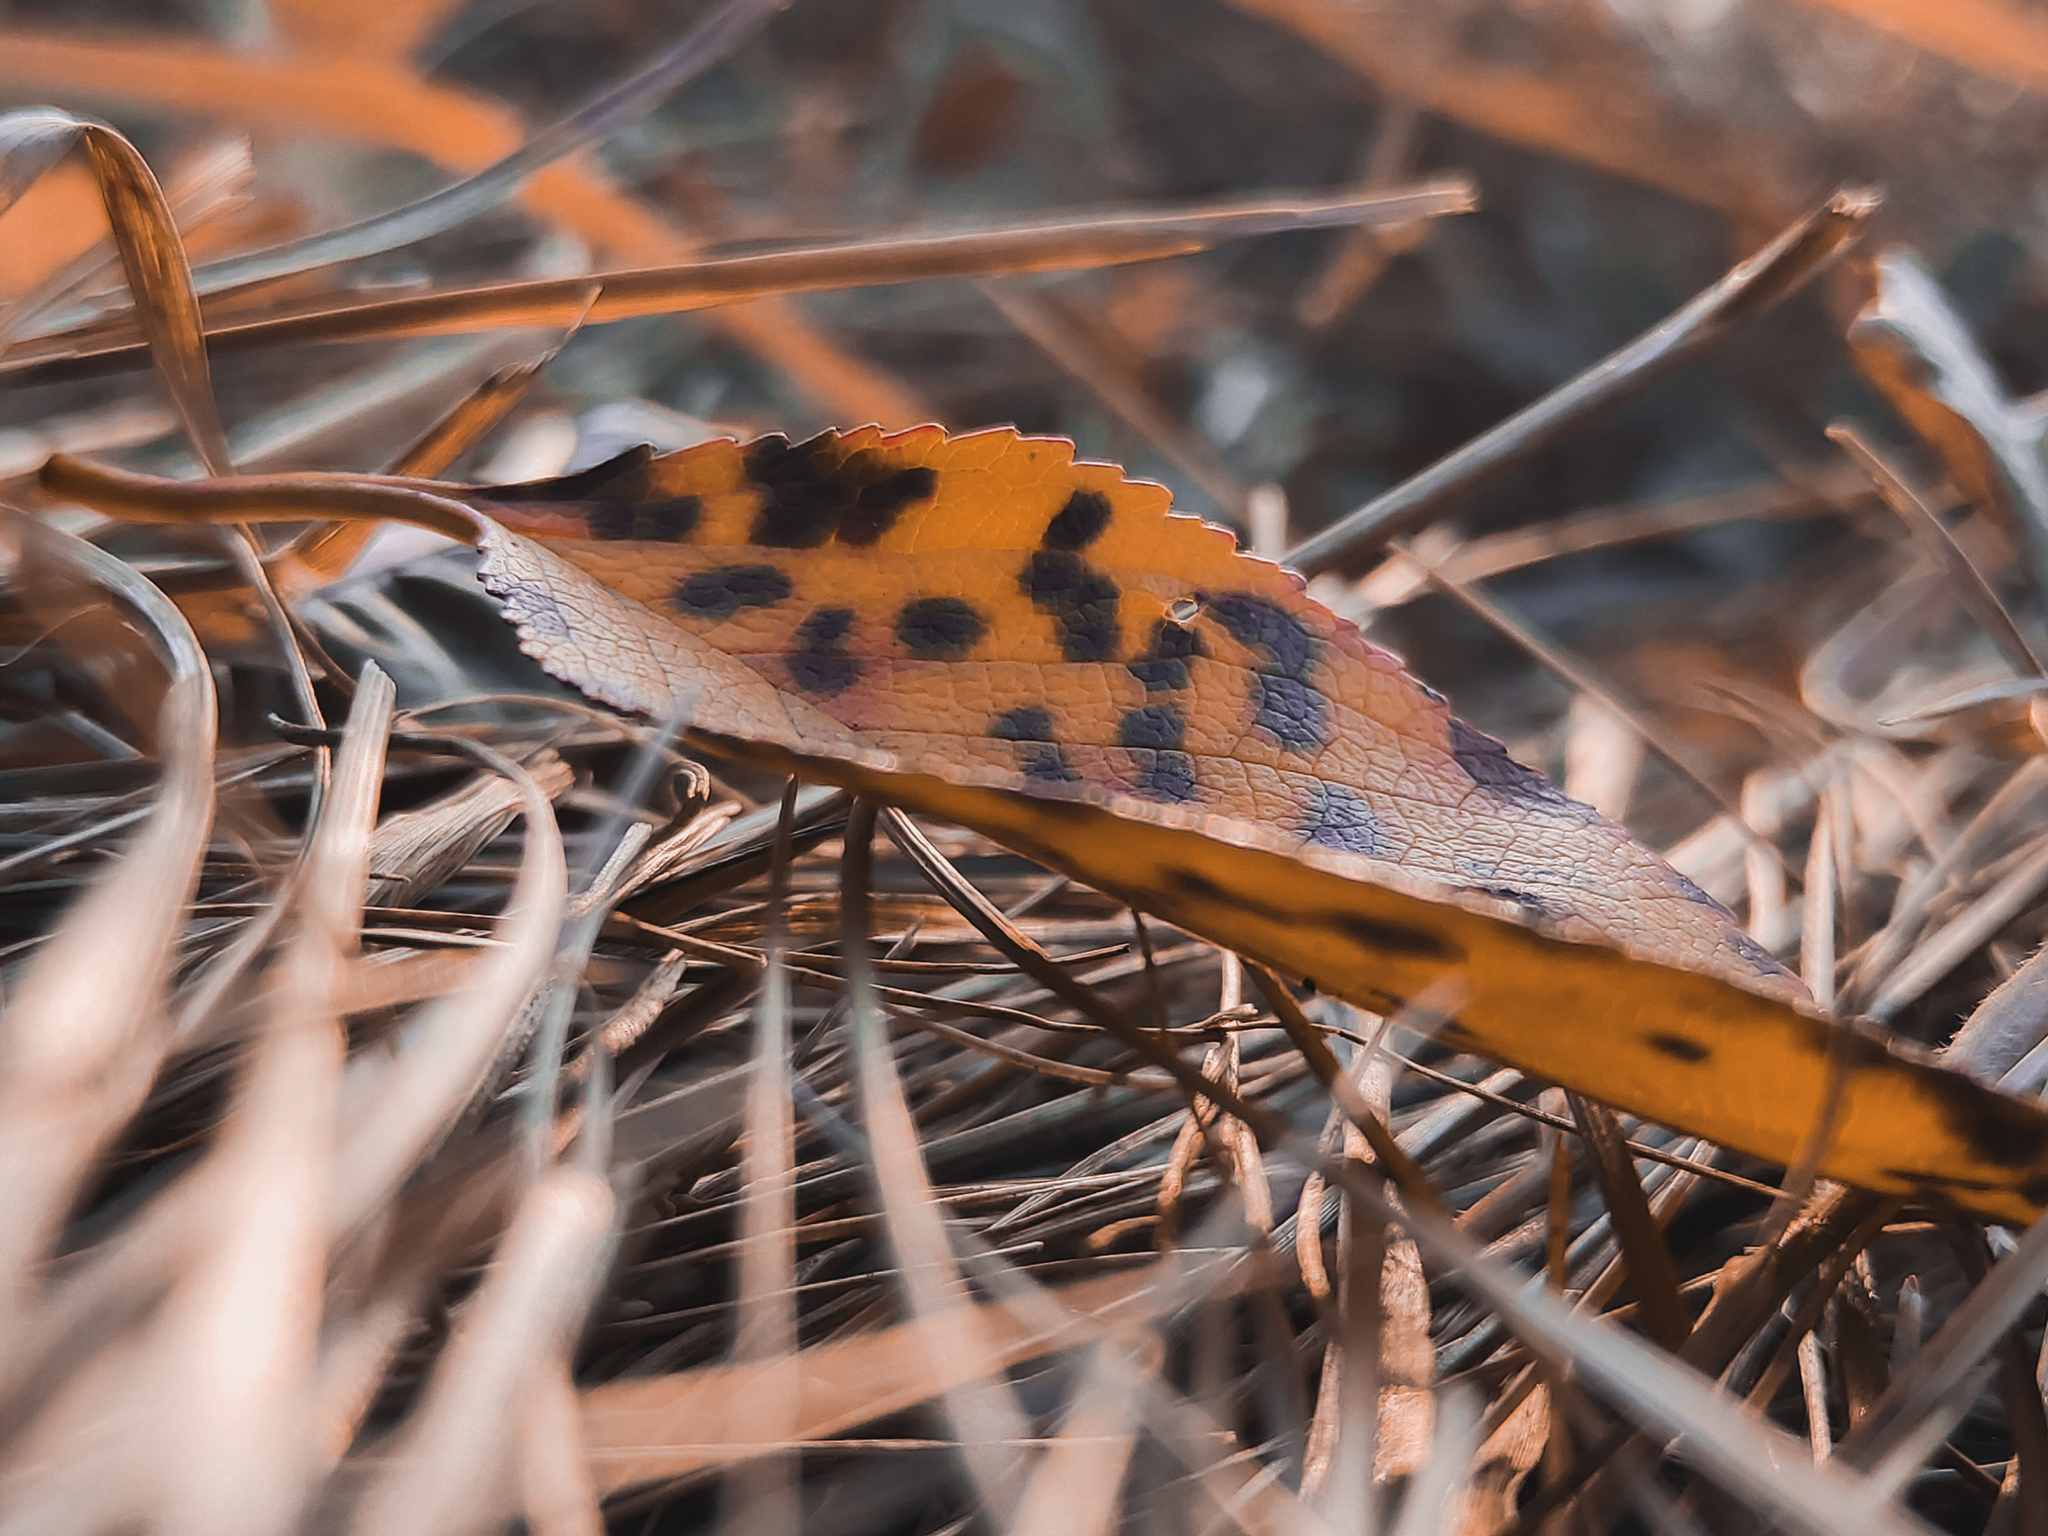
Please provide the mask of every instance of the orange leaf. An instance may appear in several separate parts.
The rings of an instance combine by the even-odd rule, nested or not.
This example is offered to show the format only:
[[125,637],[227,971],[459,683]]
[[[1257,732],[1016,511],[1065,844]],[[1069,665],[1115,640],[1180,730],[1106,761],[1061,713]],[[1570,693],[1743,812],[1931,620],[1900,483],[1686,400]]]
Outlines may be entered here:
[[1989,1217],[2027,1220],[2048,1195],[2048,1112],[1938,1067],[1872,1031],[1829,1022],[1728,912],[1626,835],[1452,716],[1445,700],[1305,593],[1293,573],[1238,553],[1228,532],[1170,512],[1167,491],[1073,457],[1072,444],[999,430],[956,436],[927,428],[710,444],[659,458],[639,449],[576,476],[521,486],[461,488],[427,482],[308,476],[196,486],[148,482],[53,459],[45,486],[122,516],[391,515],[451,528],[466,515],[484,556],[481,575],[542,665],[606,704],[660,718],[681,715],[704,744],[962,824],[1185,928],[1374,1010],[1456,994],[1444,1039],[1620,1107],[1776,1162],[1794,1162],[1828,1101],[1831,1057],[1845,1069],[1822,1172],[1879,1190],[1946,1196]]

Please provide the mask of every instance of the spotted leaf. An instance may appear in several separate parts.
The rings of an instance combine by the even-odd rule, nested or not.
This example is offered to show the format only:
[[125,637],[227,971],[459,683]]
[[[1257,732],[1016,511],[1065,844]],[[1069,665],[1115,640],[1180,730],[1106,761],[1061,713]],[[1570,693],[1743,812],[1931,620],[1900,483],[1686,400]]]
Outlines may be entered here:
[[1230,533],[1170,512],[1168,492],[1074,458],[1071,444],[995,430],[953,437],[931,428],[710,444],[662,457],[638,450],[573,477],[509,487],[348,480],[319,495],[309,479],[134,491],[135,482],[66,465],[45,482],[108,510],[294,505],[300,515],[381,510],[467,533],[485,552],[480,574],[541,664],[604,703],[661,718],[682,714],[704,744],[955,821],[1184,927],[1372,1009],[1455,994],[1451,1041],[1639,1114],[1782,1163],[1797,1157],[1827,1098],[1831,1059],[1847,1066],[1823,1171],[1876,1189],[1941,1196],[2000,1219],[2029,1218],[2048,1198],[2048,1114],[1812,1010],[1802,987],[1692,883],[1451,713],[1444,699],[1306,594],[1295,574],[1239,553]]

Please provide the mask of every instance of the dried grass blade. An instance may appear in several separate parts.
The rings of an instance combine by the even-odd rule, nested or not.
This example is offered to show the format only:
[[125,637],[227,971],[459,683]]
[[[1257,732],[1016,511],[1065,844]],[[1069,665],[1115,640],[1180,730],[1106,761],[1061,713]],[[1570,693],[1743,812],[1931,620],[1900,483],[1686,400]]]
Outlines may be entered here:
[[2048,839],[1946,925],[1920,942],[1882,982],[1866,1008],[1871,1018],[1883,1022],[1914,1002],[2034,901],[2048,882]]
[[[2048,1217],[2026,1231],[2017,1248],[2000,1260],[1954,1311],[1904,1372],[1893,1379],[1866,1419],[1839,1445],[1837,1460],[1869,1470],[1887,1465],[1900,1477],[1919,1463],[1906,1457],[1931,1452],[1948,1427],[1969,1406],[1967,1388],[1980,1383],[1995,1364],[1991,1357],[2048,1280]],[[1940,1431],[1926,1444],[1930,1430]]]
[[390,1366],[412,1332],[439,1276],[425,1252],[417,1252],[388,1276],[375,1294],[347,1309],[331,1308],[330,1327],[310,1397],[313,1442],[311,1464],[317,1477],[331,1473],[349,1451],[387,1378]]
[[1914,539],[1944,568],[1954,592],[2007,662],[2024,677],[2044,677],[2043,664],[1990,583],[1906,475],[1872,444],[1858,424],[1840,419],[1827,427],[1827,435],[1869,476],[1885,503],[1897,513]]
[[[521,809],[521,790],[499,775],[484,773],[420,806],[388,816],[376,827],[370,855],[370,905],[385,907],[410,907],[440,886],[504,831]],[[524,765],[550,800],[568,788],[575,778],[572,768],[552,751],[541,752]]]
[[1943,1060],[1961,1070],[2013,1093],[2038,1093],[2043,1082],[2048,1080],[2048,1057],[2041,1049],[2048,1036],[2048,946],[2036,951],[2017,971],[1982,1001],[1943,1051]]
[[[817,1440],[936,1398],[958,1386],[980,1380],[991,1362],[1007,1367],[1090,1342],[1115,1328],[1140,1324],[1179,1303],[1178,1288],[1161,1287],[1158,1267],[1091,1278],[1047,1294],[1062,1314],[1050,1322],[1041,1310],[1000,1299],[974,1308],[989,1354],[968,1359],[947,1351],[953,1325],[945,1319],[914,1320],[801,1352],[797,1440]],[[730,1401],[782,1378],[781,1363],[712,1366],[664,1377],[603,1385],[584,1394],[584,1433],[600,1488],[607,1492],[690,1473],[778,1449],[741,1439],[727,1422]],[[1214,1256],[1183,1262],[1199,1276],[1214,1279],[1231,1264]]]
[[1134,1023],[1123,1009],[1077,977],[1001,913],[963,876],[905,813],[888,807],[879,816],[891,839],[950,904],[1002,954],[1033,979],[1092,1022],[1142,1050],[1200,1098],[1204,1078],[1176,1054]]
[[36,107],[0,114],[0,213],[4,213],[22,194],[71,151],[83,126],[81,120],[54,107]]
[[1691,1321],[1680,1295],[1677,1270],[1635,1168],[1618,1117],[1606,1107],[1568,1093],[1568,1099],[1615,1230],[1646,1333],[1666,1350],[1676,1354],[1691,1331]]
[[[255,168],[249,140],[236,137],[219,142],[180,168],[164,191],[175,226],[190,231],[246,203]],[[48,327],[45,311],[98,280],[120,260],[111,240],[99,242],[49,275],[37,287],[0,309],[0,352],[4,352],[14,337],[38,322]],[[113,300],[116,308],[128,303],[123,297]]]
[[1190,1472],[1226,1518],[1249,1536],[1333,1536],[1331,1528],[1314,1508],[1288,1491],[1278,1480],[1278,1469],[1226,1450],[1235,1439],[1203,1409],[1156,1376],[1145,1385],[1144,1425]]
[[[1380,1527],[1380,1504],[1376,1473],[1381,1456],[1381,1405],[1393,1405],[1384,1383],[1387,1311],[1385,1290],[1389,1228],[1381,1216],[1339,1193],[1339,1280],[1311,1438],[1317,1451],[1305,1457],[1302,1492],[1327,1519],[1338,1536],[1375,1536]],[[1377,1116],[1388,1108],[1391,1075],[1382,1063],[1366,1059],[1362,1052],[1353,1065],[1366,1073],[1356,1091]],[[1342,1134],[1344,1156],[1361,1167],[1370,1160],[1370,1149],[1360,1129],[1346,1122]],[[1308,1241],[1320,1245],[1319,1235],[1311,1232]]]
[[[1341,1067],[1321,1033],[1310,1023],[1284,982],[1275,973],[1253,962],[1244,962],[1247,970],[1287,1034],[1351,1125],[1363,1135],[1378,1162],[1387,1170],[1411,1205],[1438,1211],[1444,1209],[1441,1199],[1418,1162],[1403,1149],[1363,1093]],[[1268,1117],[1262,1117],[1255,1125],[1271,1124]]]
[[452,736],[446,742],[518,786],[526,838],[511,899],[495,930],[501,946],[480,960],[470,986],[425,1008],[410,1022],[397,1055],[374,1089],[358,1100],[364,1107],[342,1129],[331,1210],[337,1236],[353,1230],[377,1210],[441,1136],[484,1081],[502,1043],[530,992],[548,971],[567,902],[566,860],[548,797],[528,770],[490,749]]
[[1946,849],[1922,873],[1902,884],[1885,927],[1869,941],[1842,989],[1841,1004],[1852,1011],[1867,1011],[1867,998],[1887,980],[1920,933],[1933,901],[1964,877],[1966,872],[1995,859],[2005,833],[2039,811],[2036,800],[2048,786],[2048,757],[2032,757],[2022,764],[1997,790]]
[[[517,406],[560,348],[550,348],[544,357],[505,366],[494,373],[393,461],[392,474],[408,477],[435,478],[481,440]],[[596,287],[592,284],[591,297],[595,297]]]
[[1436,1417],[1436,1432],[1430,1462],[1412,1479],[1392,1536],[1434,1536],[1441,1531],[1454,1502],[1469,1478],[1472,1461],[1478,1450],[1480,1417],[1471,1396],[1461,1390],[1439,1393]]
[[1180,422],[1164,407],[1099,332],[1055,296],[1014,282],[983,281],[978,286],[983,294],[1016,329],[1079,382],[1210,497],[1236,529],[1249,527],[1249,489],[1202,438]]
[[1634,504],[1590,509],[1549,524],[1462,541],[1436,563],[1445,578],[1468,582],[1480,581],[1552,559],[1644,541],[1674,537],[1692,530],[1748,520],[1792,520],[1835,513],[1868,499],[1867,479],[1848,466],[1836,466],[1789,481],[1761,484],[1651,505]]
[[[1513,643],[1578,693],[1594,700],[1628,727],[1640,740],[1724,813],[1737,816],[1739,809],[1695,764],[1684,742],[1635,709],[1589,667],[1542,634],[1498,598],[1470,584],[1455,581],[1425,564],[1423,568],[1434,586]],[[1772,854],[1776,846],[1752,842]],[[1408,559],[1418,560],[1412,550],[1402,550]]]
[[461,505],[418,488],[418,482],[389,482],[373,476],[341,477],[314,475],[249,476],[196,484],[133,474],[59,454],[45,463],[38,479],[49,493],[130,521],[178,524],[388,520],[407,522],[473,545],[479,533],[473,516]]
[[565,1353],[535,1369],[517,1428],[521,1503],[529,1536],[604,1536],[605,1521],[581,1444],[576,1394]]
[[1835,1005],[1837,908],[1840,904],[1836,826],[1842,815],[1844,791],[1833,779],[1821,790],[1805,868],[1800,947],[1801,973],[1818,1008],[1831,1013]]
[[[1155,1371],[1139,1377],[1139,1417],[1145,1428],[1178,1459],[1229,1521],[1255,1536],[1332,1536],[1317,1510],[1281,1483],[1282,1467],[1244,1450],[1232,1451],[1236,1435]],[[1242,1292],[1268,1285],[1266,1260],[1255,1250],[1236,1249],[1218,1229],[1237,1226],[1238,1212],[1228,1208],[1215,1214],[1194,1236],[1192,1248],[1175,1254],[1153,1285],[1153,1302],[1161,1310],[1206,1312]],[[1050,1334],[1061,1326],[1065,1293],[1054,1294],[997,1255],[970,1246],[977,1280]]]
[[[1469,183],[1449,179],[1405,189],[1200,205],[1151,212],[1062,219],[951,234],[914,234],[801,250],[779,251],[666,267],[496,285],[391,300],[315,303],[293,313],[219,319],[206,333],[211,346],[229,348],[461,333],[513,326],[560,326],[572,323],[593,280],[604,290],[588,310],[589,324],[736,304],[759,298],[951,277],[1087,269],[1189,254],[1223,241],[1294,229],[1405,221],[1463,212],[1473,204]],[[0,378],[53,361],[121,367],[139,363],[139,351],[123,324],[20,343],[0,366]]]
[[375,1457],[376,1476],[355,1511],[350,1529],[364,1536],[440,1536],[501,1528],[510,1510],[513,1464],[522,1408],[543,1373],[562,1369],[563,1356],[601,1279],[613,1233],[615,1202],[608,1183],[588,1172],[562,1165],[550,1170],[522,1203],[480,1291],[461,1317],[417,1407],[388,1451]]
[[345,1046],[337,1005],[358,930],[394,695],[392,683],[372,665],[365,668],[336,760],[333,783],[311,834],[289,938],[271,974],[264,1022],[220,1142],[178,1196],[189,1230],[205,1234],[150,1336],[165,1383],[175,1383],[180,1400],[159,1415],[159,1444],[168,1470],[157,1518],[167,1532],[268,1533],[294,1524],[306,1498],[318,1427],[309,1412],[322,1314],[334,1117]]
[[[1974,502],[2017,524],[2036,598],[2048,589],[2048,469],[2040,458],[2041,422],[2023,403],[2012,401],[1971,328],[1942,287],[1910,251],[1895,249],[1881,253],[1873,263],[1874,294],[1849,327],[1848,338],[1857,367],[1903,419],[1935,449],[1951,479]],[[2008,39],[2019,18],[2011,17],[1999,30]]]
[[[754,1012],[755,1043],[748,1081],[744,1129],[734,1361],[782,1369],[783,1374],[734,1402],[732,1411],[739,1435],[768,1445],[795,1440],[799,1400],[797,1377],[796,1220],[789,972],[781,928],[798,786],[792,779],[783,800],[770,893],[772,927],[761,996]],[[720,1512],[721,1527],[733,1536],[796,1536],[803,1522],[795,1462],[787,1456],[765,1456],[742,1463],[725,1481]]]
[[[1786,1361],[1794,1344],[1816,1321],[1825,1302],[1854,1261],[1898,1210],[1897,1201],[1883,1201],[1833,1185],[1825,1185],[1782,1235],[1753,1254],[1715,1294],[1687,1342],[1681,1358],[1700,1371],[1716,1377],[1729,1369],[1768,1318],[1818,1268],[1822,1277],[1794,1322],[1783,1347]],[[1519,1536],[1543,1530],[1545,1520],[1630,1442],[1650,1437],[1623,1423],[1579,1455],[1565,1477],[1535,1493],[1511,1528]]]
[[216,476],[233,472],[226,440],[211,389],[204,330],[184,245],[156,177],[131,143],[110,128],[52,109],[36,109],[0,118],[0,209],[4,209],[33,181],[82,141],[93,168],[147,349],[163,377],[201,461]]
[[[1425,1253],[1446,1269],[1459,1287],[1489,1307],[1555,1372],[1565,1372],[1642,1427],[1677,1441],[1673,1451],[1769,1519],[1814,1536],[1833,1536],[1845,1527],[1890,1536],[1927,1536],[1928,1526],[1891,1505],[1890,1492],[1839,1471],[1838,1467],[1812,1468],[1806,1446],[1783,1432],[1758,1422],[1684,1366],[1608,1324],[1577,1315],[1565,1302],[1527,1286],[1523,1277],[1487,1254],[1451,1222],[1431,1210],[1398,1216]],[[1346,1169],[1321,1159],[1326,1176],[1393,1218],[1381,1193]],[[1311,1143],[1296,1134],[1289,1149],[1303,1159],[1316,1157]]]
[[[2038,1379],[2035,1352],[2027,1348],[2024,1321],[1999,1341],[1998,1387],[2013,1445],[2000,1501],[2017,1507],[2019,1529],[2026,1531],[2048,1529],[2048,1406]],[[1972,1284],[1981,1284],[1994,1263],[1983,1229],[1954,1223],[1948,1230],[1950,1242]]]
[[1820,1341],[1815,1333],[1809,1331],[1800,1339],[1795,1351],[1801,1386],[1801,1393],[1807,1415],[1808,1435],[1816,1465],[1824,1463],[1832,1453],[1832,1431],[1828,1411],[1828,1389],[1825,1368],[1820,1351]]
[[212,476],[232,474],[232,460],[212,392],[203,323],[184,246],[159,183],[142,157],[126,139],[102,125],[85,123],[80,130],[95,171],[142,332],[199,457]]
[[158,590],[119,560],[77,539],[16,519],[8,527],[19,548],[108,593],[140,617],[165,663],[170,679],[157,719],[161,785],[148,822],[116,865],[92,884],[50,937],[0,1015],[0,1053],[9,1067],[0,1077],[0,1164],[9,1171],[0,1185],[0,1337],[16,1339],[29,1282],[94,1155],[139,1102],[170,1039],[158,1014],[172,948],[198,876],[214,811],[216,706],[211,669],[183,616]]
[[1110,1536],[1117,1530],[1119,1495],[1137,1435],[1137,1406],[1143,1382],[1156,1374],[1161,1351],[1152,1334],[1137,1332],[1110,1335],[1099,1343],[1063,1417],[1057,1437],[1048,1444],[1027,1485],[1008,1536]]
[[1022,1447],[1030,1428],[969,1298],[924,1167],[916,1126],[904,1098],[869,966],[868,890],[875,809],[869,803],[857,801],[849,818],[842,871],[843,958],[848,974],[848,1009],[860,1105],[866,1125],[875,1183],[906,1309],[912,1317],[940,1329],[939,1347],[973,1365],[973,1374],[946,1394],[946,1406],[965,1464],[989,1519],[1012,1523],[1023,1488]]

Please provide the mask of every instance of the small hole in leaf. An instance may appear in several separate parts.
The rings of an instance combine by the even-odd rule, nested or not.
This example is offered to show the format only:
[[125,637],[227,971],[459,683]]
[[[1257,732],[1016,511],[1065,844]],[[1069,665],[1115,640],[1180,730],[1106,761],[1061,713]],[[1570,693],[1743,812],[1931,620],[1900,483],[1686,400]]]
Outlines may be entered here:
[[1193,597],[1182,597],[1169,604],[1167,608],[1167,616],[1171,622],[1183,627],[1191,625],[1201,612],[1201,603]]

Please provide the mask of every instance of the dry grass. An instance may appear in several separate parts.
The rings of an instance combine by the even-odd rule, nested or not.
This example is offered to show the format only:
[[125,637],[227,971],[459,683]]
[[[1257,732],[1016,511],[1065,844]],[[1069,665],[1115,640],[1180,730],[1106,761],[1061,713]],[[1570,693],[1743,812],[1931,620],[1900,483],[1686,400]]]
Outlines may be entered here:
[[[503,15],[272,0],[163,38],[124,5],[101,33],[0,12],[0,89],[68,109],[0,118],[0,469],[8,502],[0,612],[0,1531],[997,1532],[2028,1532],[2048,1530],[2048,1426],[2040,1382],[2048,1226],[2016,1234],[1756,1164],[1437,1045],[1424,1010],[1382,1021],[1286,985],[967,835],[716,764],[554,689],[521,659],[449,554],[358,533],[116,528],[38,497],[28,475],[60,449],[154,467],[548,474],[646,434],[673,448],[720,428],[1014,419],[1137,464],[1271,553],[1299,535],[1321,597],[1401,648],[1470,715],[1661,848],[1829,999],[2020,1095],[2048,1087],[2048,843],[2041,839],[2048,485],[2039,463],[2043,231],[2012,215],[2001,277],[1958,259],[1947,291],[1911,261],[2026,203],[2009,146],[2043,142],[2038,23],[2014,4],[1677,7],[1201,3],[1174,20],[1127,0],[1044,8],[1047,37],[955,7],[726,4],[717,45],[625,6]],[[694,116],[657,105],[734,48]],[[1170,1031],[1172,1073],[1125,1044],[1132,1019]],[[1890,205],[1823,199],[1850,176],[1886,182]],[[1439,226],[1475,185],[1487,212]]]

